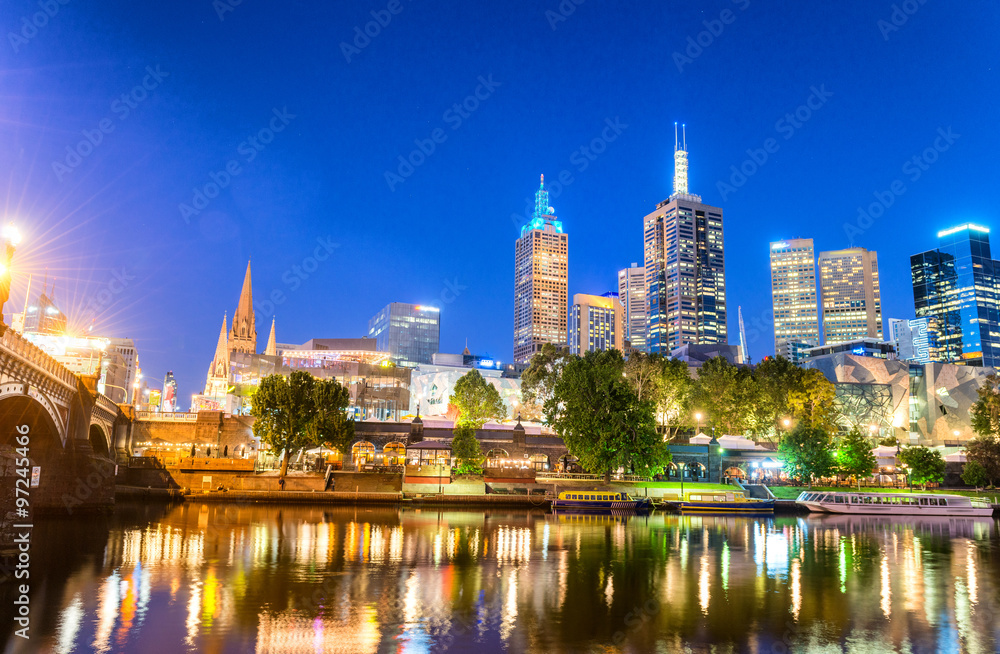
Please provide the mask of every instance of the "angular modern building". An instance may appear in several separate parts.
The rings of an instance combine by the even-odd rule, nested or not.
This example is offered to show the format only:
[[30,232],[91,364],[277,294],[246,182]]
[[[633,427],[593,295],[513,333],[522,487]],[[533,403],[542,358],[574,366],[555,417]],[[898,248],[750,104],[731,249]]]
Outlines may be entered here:
[[818,261],[820,279],[819,283],[824,345],[866,338],[882,339],[883,333],[877,256],[876,252],[859,247],[835,251],[821,252]]
[[399,366],[414,367],[422,363],[431,364],[433,355],[438,352],[440,339],[440,311],[437,307],[394,302],[386,306],[369,321],[368,337],[376,340],[376,350],[383,352],[388,352]]
[[531,221],[521,229],[520,237],[515,242],[514,357],[516,363],[527,363],[547,342],[562,347],[567,343],[568,257],[568,235],[563,230],[562,222],[554,215],[554,210],[548,203],[549,197],[544,185],[544,175],[542,175],[540,186],[535,196],[535,207]]
[[792,347],[789,343],[810,344],[817,347],[820,343],[815,266],[815,253],[812,239],[790,239],[770,243],[770,260],[775,354],[791,359],[788,355],[802,346]]
[[569,317],[569,348],[571,353],[579,355],[589,351],[598,351],[610,349],[618,349],[624,351],[625,312],[617,294],[607,294],[603,296],[584,294],[574,294]]
[[1000,270],[1000,263],[991,258],[988,228],[970,223],[938,232],[938,248],[911,256],[911,270],[916,318],[926,318],[929,356],[930,361],[957,363],[976,366],[1000,366],[1000,306],[997,275]]
[[624,310],[625,330],[625,338],[635,350],[646,352],[646,340],[645,333],[647,316],[646,307],[646,295],[645,268],[633,263],[630,267],[618,271],[618,297]]
[[702,203],[700,196],[689,193],[686,139],[678,142],[675,129],[675,162],[674,193],[643,219],[644,251],[647,291],[646,345],[649,352],[668,354],[673,350],[688,344],[726,344],[727,338],[723,222],[723,209]]

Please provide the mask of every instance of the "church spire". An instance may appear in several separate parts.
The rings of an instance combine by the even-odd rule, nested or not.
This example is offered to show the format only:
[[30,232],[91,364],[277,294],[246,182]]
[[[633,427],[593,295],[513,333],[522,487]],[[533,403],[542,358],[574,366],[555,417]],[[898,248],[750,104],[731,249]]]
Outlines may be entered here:
[[236,310],[230,338],[232,351],[241,352],[251,354],[256,354],[257,335],[256,331],[252,295],[251,268],[249,260],[248,263],[238,306]]
[[266,347],[263,354],[266,356],[276,356],[276,347],[275,324],[275,318],[272,318],[272,323],[268,340]]
[[216,396],[219,385],[224,388],[228,385],[229,369],[229,349],[227,335],[227,317],[224,313],[224,316],[213,361],[209,369],[207,379],[204,395]]

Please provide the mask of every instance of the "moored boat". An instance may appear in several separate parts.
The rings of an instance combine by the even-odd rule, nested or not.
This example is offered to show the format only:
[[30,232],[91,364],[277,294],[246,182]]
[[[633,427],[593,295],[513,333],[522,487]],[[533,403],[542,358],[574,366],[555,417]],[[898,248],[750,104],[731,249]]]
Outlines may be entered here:
[[795,502],[816,513],[936,516],[991,516],[994,508],[985,501],[959,495],[894,493],[836,492],[802,492]]
[[647,509],[651,506],[649,498],[634,498],[623,492],[609,491],[563,491],[552,503],[552,509],[565,509],[593,511],[624,510],[642,510]]
[[700,491],[686,493],[683,499],[673,503],[684,513],[700,512],[721,513],[774,513],[774,499],[763,500],[751,498],[747,498],[744,493],[733,491]]

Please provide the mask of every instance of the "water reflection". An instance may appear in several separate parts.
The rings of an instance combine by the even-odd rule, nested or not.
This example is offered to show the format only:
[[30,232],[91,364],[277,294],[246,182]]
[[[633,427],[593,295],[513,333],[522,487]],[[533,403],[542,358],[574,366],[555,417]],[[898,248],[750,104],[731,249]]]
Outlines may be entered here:
[[[567,651],[641,652],[683,649],[725,651],[819,651],[849,643],[860,651],[995,651],[1000,562],[994,521],[970,519],[895,520],[883,517],[771,518],[654,515],[633,518],[506,512],[412,511],[186,504],[158,511],[123,508],[111,521],[50,521],[39,528],[54,538],[35,541],[38,578],[33,564],[33,639],[29,651],[118,651],[401,652],[468,651],[556,652]],[[86,545],[66,557],[65,545],[78,542]],[[22,646],[5,633],[8,652]]]

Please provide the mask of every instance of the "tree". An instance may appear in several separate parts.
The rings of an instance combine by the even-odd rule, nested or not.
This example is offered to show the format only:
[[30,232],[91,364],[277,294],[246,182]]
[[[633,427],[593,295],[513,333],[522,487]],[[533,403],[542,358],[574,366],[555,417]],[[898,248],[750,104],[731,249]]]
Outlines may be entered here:
[[899,460],[910,468],[910,478],[912,483],[919,484],[924,491],[928,483],[942,481],[945,473],[945,463],[939,451],[920,446],[904,448],[899,456]]
[[271,375],[262,379],[252,398],[251,413],[256,419],[253,426],[254,435],[264,444],[268,445],[272,451],[283,451],[279,476],[285,477],[291,452],[316,443],[310,439],[310,426],[316,413],[313,391],[315,380],[308,372],[294,371],[287,377],[280,375]]
[[316,379],[313,384],[312,399],[315,413],[313,419],[307,426],[308,441],[315,444],[322,444],[346,454],[355,436],[354,421],[347,417],[346,410],[350,403],[350,391],[339,383],[336,379]]
[[669,359],[662,362],[657,380],[656,409],[657,418],[665,438],[672,441],[682,429],[687,428],[690,423],[691,411],[691,400],[695,382],[690,377],[688,365],[679,359]]
[[801,390],[803,371],[783,356],[769,357],[757,365],[753,373],[760,389],[759,400],[755,411],[757,418],[755,427],[759,435],[777,439],[781,433],[781,424],[783,419],[791,414],[789,403],[789,396],[793,391]]
[[649,475],[661,469],[670,462],[670,453],[663,439],[656,431],[653,401],[641,401],[623,374],[625,363],[618,349],[598,352],[588,352],[581,358],[572,358],[566,362],[554,386],[552,395],[545,404],[547,421],[563,440],[570,454],[577,457],[584,468],[593,472],[603,472],[607,484],[614,469],[625,468],[636,474]]
[[521,376],[521,390],[522,408],[531,416],[540,415],[544,408],[544,404],[551,398],[555,384],[561,373],[562,368],[571,357],[568,348],[558,348],[554,345],[548,343],[543,345],[542,350],[533,356],[528,367]]
[[489,420],[501,421],[507,417],[507,410],[499,393],[496,388],[482,377],[478,370],[474,369],[459,378],[448,401],[460,410],[458,422],[469,424],[478,430]]
[[832,445],[829,433],[823,429],[811,426],[803,421],[798,423],[793,430],[786,434],[779,443],[778,453],[784,460],[784,467],[793,478],[806,483],[811,487],[814,479],[831,475],[836,466],[832,452]]
[[995,485],[1000,476],[1000,437],[985,435],[969,441],[966,445],[966,455],[969,462],[975,462],[981,466],[990,484]]
[[483,459],[480,444],[476,437],[476,428],[468,423],[459,423],[453,430],[453,438],[451,444],[453,456],[457,459],[458,465],[456,471],[461,474],[477,473],[481,471]]
[[815,428],[828,431],[836,430],[836,420],[835,389],[833,385],[819,370],[813,369],[802,370],[800,382],[797,388],[789,392],[788,397],[789,408],[793,417]]
[[969,460],[964,467],[961,478],[964,483],[977,489],[985,486],[989,480],[985,468],[977,461],[973,460]]
[[692,405],[703,409],[707,414],[710,422],[724,434],[743,434],[751,431],[755,420],[755,410],[759,397],[759,388],[750,369],[737,367],[723,357],[719,356],[705,362],[698,372],[692,396]]
[[1000,378],[995,374],[991,374],[984,381],[984,385],[977,389],[979,398],[970,411],[972,428],[981,437],[991,436],[995,437],[1000,436]]
[[855,477],[860,491],[860,481],[862,477],[868,477],[875,471],[877,463],[870,440],[859,431],[855,429],[850,431],[842,439],[836,456],[838,468],[842,474]]

